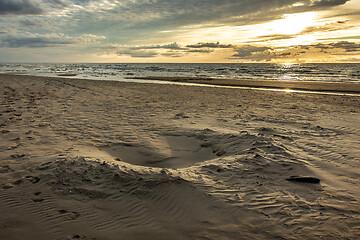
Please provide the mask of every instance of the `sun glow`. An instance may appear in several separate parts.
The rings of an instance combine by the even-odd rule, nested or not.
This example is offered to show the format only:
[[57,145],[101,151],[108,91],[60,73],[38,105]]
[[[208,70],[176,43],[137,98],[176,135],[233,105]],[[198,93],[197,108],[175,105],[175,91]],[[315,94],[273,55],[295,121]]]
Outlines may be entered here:
[[313,12],[306,12],[308,13],[290,14],[286,14],[284,15],[284,19],[272,21],[272,22],[266,24],[268,29],[274,31],[279,34],[297,34],[299,33],[307,27],[308,27],[315,24],[317,13]]

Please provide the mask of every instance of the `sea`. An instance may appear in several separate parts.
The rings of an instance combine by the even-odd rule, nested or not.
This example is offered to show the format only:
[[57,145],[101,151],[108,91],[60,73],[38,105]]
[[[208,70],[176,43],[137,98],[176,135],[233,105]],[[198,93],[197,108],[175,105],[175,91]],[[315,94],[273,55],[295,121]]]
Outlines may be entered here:
[[284,63],[280,64],[270,63],[109,63],[30,63],[0,63],[0,73],[21,74],[28,75],[58,77],[100,80],[127,81],[139,81],[143,82],[145,80],[134,80],[133,77],[188,77],[211,78],[253,80],[301,81],[340,82],[360,82],[360,63],[310,63],[304,64]]

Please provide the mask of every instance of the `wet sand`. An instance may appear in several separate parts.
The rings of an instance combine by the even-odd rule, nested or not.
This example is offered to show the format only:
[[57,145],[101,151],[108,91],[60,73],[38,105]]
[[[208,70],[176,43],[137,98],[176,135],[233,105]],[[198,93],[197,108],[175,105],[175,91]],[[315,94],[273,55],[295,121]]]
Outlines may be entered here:
[[212,85],[223,86],[243,87],[258,88],[284,89],[289,90],[314,91],[322,92],[345,93],[360,93],[360,83],[351,82],[347,83],[341,82],[326,82],[304,81],[285,81],[263,80],[251,80],[229,79],[206,78],[196,77],[134,77],[134,79],[142,79],[153,80],[168,81],[179,82],[192,83]]
[[[24,76],[0,75],[0,121],[1,140],[0,169],[0,239],[300,239],[358,239],[360,232],[360,193],[358,187],[360,183],[360,96],[330,95],[207,87],[132,83]],[[321,183],[294,182],[285,180],[298,175],[319,178]]]

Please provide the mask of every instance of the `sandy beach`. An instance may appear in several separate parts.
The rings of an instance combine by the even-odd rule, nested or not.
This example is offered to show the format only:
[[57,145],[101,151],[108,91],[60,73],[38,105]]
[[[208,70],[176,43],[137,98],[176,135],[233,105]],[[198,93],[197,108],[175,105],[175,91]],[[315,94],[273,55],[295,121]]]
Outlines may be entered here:
[[[312,239],[360,239],[360,96],[283,92],[198,86],[169,85],[7,75],[1,74],[0,79],[1,102],[0,115],[1,146],[0,167],[0,239],[107,239]],[[310,176],[320,179],[320,184],[286,181],[289,176]],[[338,84],[335,90],[350,89],[346,84]],[[297,89],[319,90],[305,84]]]

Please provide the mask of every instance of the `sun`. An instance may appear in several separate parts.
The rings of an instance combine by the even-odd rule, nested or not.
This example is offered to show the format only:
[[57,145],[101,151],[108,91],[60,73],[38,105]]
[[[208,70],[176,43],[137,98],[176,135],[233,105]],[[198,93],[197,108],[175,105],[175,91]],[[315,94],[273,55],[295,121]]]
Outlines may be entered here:
[[278,34],[288,35],[297,34],[299,33],[306,28],[315,24],[317,13],[313,12],[306,12],[308,13],[289,14],[285,14],[283,19],[279,20],[276,20],[266,24],[268,29]]

